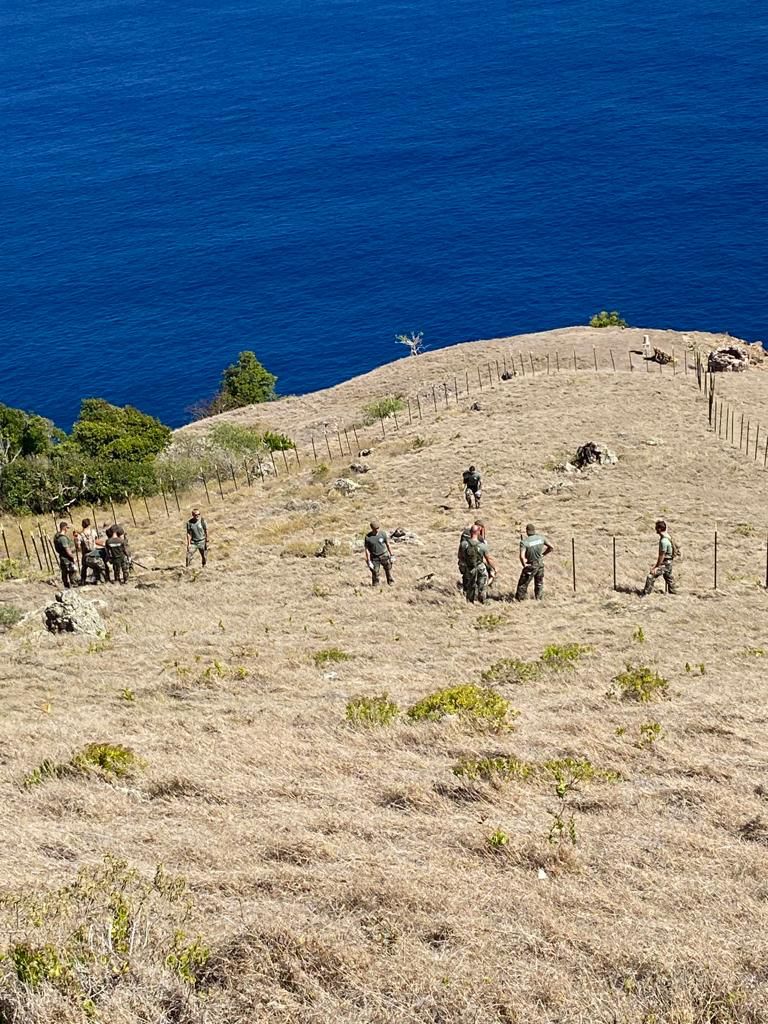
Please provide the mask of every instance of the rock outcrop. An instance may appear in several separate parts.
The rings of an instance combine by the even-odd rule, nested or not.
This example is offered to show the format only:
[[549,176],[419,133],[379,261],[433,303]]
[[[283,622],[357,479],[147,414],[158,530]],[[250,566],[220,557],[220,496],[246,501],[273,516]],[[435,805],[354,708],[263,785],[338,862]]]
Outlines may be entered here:
[[74,590],[66,590],[56,593],[54,601],[44,608],[44,621],[47,629],[54,633],[70,632],[96,636],[101,636],[107,631],[100,612],[95,603],[86,599]]

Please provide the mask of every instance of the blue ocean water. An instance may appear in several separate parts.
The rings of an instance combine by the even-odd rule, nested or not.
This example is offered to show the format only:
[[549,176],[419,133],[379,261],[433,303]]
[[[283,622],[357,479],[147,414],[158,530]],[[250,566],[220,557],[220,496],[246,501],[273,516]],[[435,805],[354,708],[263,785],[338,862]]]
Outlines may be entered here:
[[221,370],[243,348],[254,348],[288,394],[326,386],[403,354],[393,334],[421,329],[430,345],[579,323],[601,308],[618,308],[632,324],[731,331],[747,338],[766,337],[768,111],[768,9],[750,0],[679,0],[641,5],[627,0],[409,0],[33,0],[5,0],[0,9],[0,164],[3,235],[0,251],[0,401],[37,410],[67,427],[86,394],[134,404],[178,426],[192,403],[213,393]]

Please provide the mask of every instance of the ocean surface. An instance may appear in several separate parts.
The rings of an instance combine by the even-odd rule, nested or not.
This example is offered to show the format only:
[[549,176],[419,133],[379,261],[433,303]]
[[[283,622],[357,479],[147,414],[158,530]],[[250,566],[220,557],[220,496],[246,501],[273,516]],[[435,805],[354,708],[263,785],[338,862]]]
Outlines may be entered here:
[[768,336],[768,7],[753,0],[681,0],[640,4],[626,0],[213,0],[3,0],[0,10],[0,401],[40,412],[69,427],[85,395],[133,404],[179,426],[193,403],[214,393],[222,368],[248,347],[278,376],[281,393],[312,391],[406,354],[393,335],[420,329],[428,346],[586,322],[600,308],[616,308],[634,325],[727,331],[751,340]]

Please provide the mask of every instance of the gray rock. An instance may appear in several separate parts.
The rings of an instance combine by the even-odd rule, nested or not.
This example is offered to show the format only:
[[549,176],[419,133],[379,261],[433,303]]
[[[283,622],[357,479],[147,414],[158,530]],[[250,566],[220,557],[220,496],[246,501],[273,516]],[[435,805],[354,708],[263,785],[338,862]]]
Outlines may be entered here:
[[748,369],[750,365],[749,353],[746,349],[733,345],[726,345],[709,352],[707,367],[709,372],[742,372]]
[[346,495],[350,495],[360,488],[360,485],[347,478],[338,478],[331,484],[331,489],[339,493]]
[[74,590],[67,590],[56,593],[54,601],[44,609],[44,621],[47,629],[53,633],[72,632],[95,636],[101,636],[107,631],[99,610],[94,602],[87,600]]
[[369,448],[365,448],[358,452],[358,458],[364,458],[369,457],[373,455],[373,449]]
[[390,539],[395,542],[421,545],[422,541],[413,532],[398,528],[390,533]]
[[350,469],[354,472],[359,474],[363,474],[369,472],[369,466],[364,463],[356,462],[351,464]]
[[482,411],[482,407],[480,402],[474,402],[470,407],[470,411]]

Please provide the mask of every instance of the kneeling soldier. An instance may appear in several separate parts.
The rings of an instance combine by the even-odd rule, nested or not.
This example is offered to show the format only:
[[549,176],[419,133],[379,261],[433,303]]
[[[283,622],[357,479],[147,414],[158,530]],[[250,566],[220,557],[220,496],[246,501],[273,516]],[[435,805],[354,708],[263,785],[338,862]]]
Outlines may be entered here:
[[520,559],[522,570],[517,586],[516,595],[516,600],[521,601],[526,598],[530,581],[534,580],[534,598],[540,601],[543,597],[544,577],[544,557],[553,550],[547,539],[536,533],[534,524],[526,524],[526,537],[521,537],[520,546]]
[[387,533],[381,529],[378,520],[370,521],[370,532],[366,535],[364,543],[366,563],[372,575],[372,585],[377,586],[380,581],[380,572],[383,567],[387,582],[390,586],[394,581],[392,574],[392,554]]

